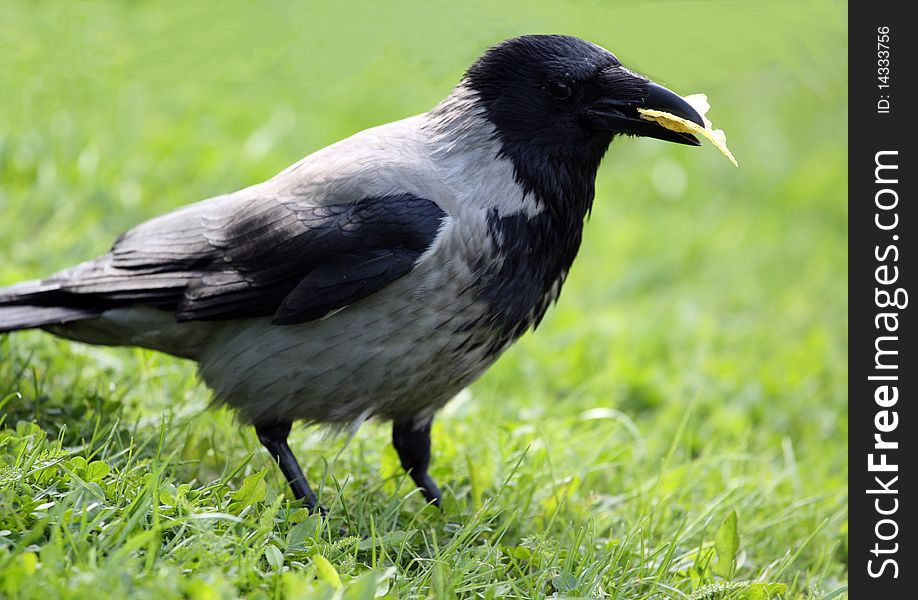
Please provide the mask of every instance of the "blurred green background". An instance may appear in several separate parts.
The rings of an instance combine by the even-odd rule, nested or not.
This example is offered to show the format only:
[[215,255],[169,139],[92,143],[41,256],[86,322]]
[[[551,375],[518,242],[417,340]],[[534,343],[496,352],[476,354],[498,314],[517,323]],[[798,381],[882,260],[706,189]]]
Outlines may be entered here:
[[846,101],[847,5],[841,2],[632,1],[628,2],[155,2],[7,0],[0,4],[0,285],[45,275],[105,251],[120,232],[167,209],[264,180],[302,156],[364,128],[427,110],[445,95],[487,45],[523,33],[569,33],[603,44],[630,67],[681,93],[707,92],[715,126],[724,128],[741,168],[735,169],[716,150],[629,139],[614,142],[599,174],[595,207],[579,256],[557,307],[435,423],[433,473],[450,494],[443,514],[425,507],[399,470],[385,427],[369,423],[350,443],[298,429],[293,444],[333,515],[324,525],[287,502],[282,478],[247,429],[241,435],[229,412],[205,410],[209,398],[190,364],[149,352],[81,347],[33,331],[0,337],[0,596],[16,597],[191,597],[469,597],[609,596],[623,598],[824,598],[844,596],[847,573],[847,314]]

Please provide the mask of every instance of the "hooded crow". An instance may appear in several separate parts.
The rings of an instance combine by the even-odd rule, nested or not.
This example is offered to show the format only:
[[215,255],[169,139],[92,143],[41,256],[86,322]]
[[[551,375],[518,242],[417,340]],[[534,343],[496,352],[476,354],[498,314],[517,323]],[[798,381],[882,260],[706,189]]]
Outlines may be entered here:
[[697,146],[698,139],[639,118],[638,107],[664,111],[703,125],[702,117],[678,95],[624,67],[610,51],[572,36],[528,35],[497,44],[476,61],[449,95],[428,113],[372,128],[313,153],[264,183],[195,203],[140,224],[117,239],[108,253],[45,278],[0,289],[0,331],[40,328],[67,339],[93,344],[141,346],[195,361],[216,402],[232,406],[243,422],[250,423],[285,475],[295,496],[313,510],[318,502],[286,441],[293,421],[355,428],[368,418],[393,421],[392,439],[402,464],[429,502],[440,504],[441,491],[429,475],[431,419],[442,406],[484,372],[522,333],[536,326],[558,295],[580,245],[583,225],[593,202],[596,171],[612,139],[618,135],[642,136]]

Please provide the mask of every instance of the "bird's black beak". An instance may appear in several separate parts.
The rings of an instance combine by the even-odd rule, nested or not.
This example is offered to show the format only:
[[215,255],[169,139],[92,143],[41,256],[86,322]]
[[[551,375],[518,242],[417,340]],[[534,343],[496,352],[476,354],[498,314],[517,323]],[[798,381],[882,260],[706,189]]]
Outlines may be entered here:
[[601,130],[613,133],[649,137],[682,144],[700,146],[700,142],[695,136],[688,133],[676,132],[665,128],[655,122],[642,119],[636,109],[641,108],[663,111],[693,122],[704,127],[702,116],[680,96],[664,87],[643,78],[623,69],[614,68],[602,74],[604,94],[593,102],[587,111],[588,117],[593,126]]

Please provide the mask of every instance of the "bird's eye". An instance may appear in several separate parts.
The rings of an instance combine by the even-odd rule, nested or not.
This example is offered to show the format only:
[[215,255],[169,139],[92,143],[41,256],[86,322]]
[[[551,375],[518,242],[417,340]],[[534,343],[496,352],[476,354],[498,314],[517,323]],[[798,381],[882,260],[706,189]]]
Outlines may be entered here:
[[566,100],[572,96],[572,88],[565,82],[556,80],[548,81],[546,88],[549,94],[554,98],[558,100]]

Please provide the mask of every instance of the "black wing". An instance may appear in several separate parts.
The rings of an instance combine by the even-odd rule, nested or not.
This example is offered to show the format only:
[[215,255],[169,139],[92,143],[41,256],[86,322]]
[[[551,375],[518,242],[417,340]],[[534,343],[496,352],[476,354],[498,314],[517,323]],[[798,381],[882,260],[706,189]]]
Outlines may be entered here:
[[117,306],[145,305],[174,311],[178,320],[209,320],[271,316],[274,324],[294,324],[316,319],[370,295],[411,271],[418,257],[430,247],[446,214],[434,202],[409,194],[365,198],[353,203],[311,206],[292,199],[223,197],[196,204],[147,222],[122,235],[108,254],[23,289],[23,293],[5,297],[3,304],[74,308],[99,312]]

